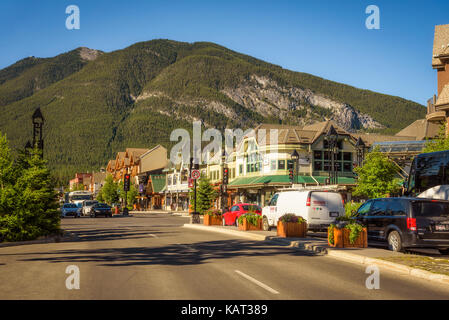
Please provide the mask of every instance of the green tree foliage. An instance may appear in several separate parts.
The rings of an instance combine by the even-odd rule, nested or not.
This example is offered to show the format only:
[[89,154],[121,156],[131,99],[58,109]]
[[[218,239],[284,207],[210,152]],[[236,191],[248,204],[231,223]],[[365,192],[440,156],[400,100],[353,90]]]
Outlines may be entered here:
[[110,205],[114,203],[118,203],[119,199],[119,186],[117,182],[114,182],[112,175],[108,175],[105,180],[105,183],[101,189],[101,196],[104,202],[105,202]]
[[421,151],[424,153],[432,152],[443,151],[449,150],[449,138],[446,134],[446,125],[441,125],[440,130],[438,137],[436,139],[430,140],[427,142],[425,148]]
[[[199,213],[203,215],[209,210],[211,209],[213,203],[218,196],[218,194],[211,184],[209,179],[206,177],[202,177],[198,180],[197,191],[197,203],[196,208]],[[194,192],[193,187],[190,192],[190,203],[192,206],[192,210],[194,207]]]
[[104,189],[100,189],[96,197],[96,200],[100,202],[105,202],[103,195],[103,191],[102,190]]
[[[40,151],[36,149],[31,149],[26,153],[22,154],[19,160],[14,163],[10,172],[14,172],[14,176],[4,179],[4,175],[2,178],[4,183],[0,190],[0,241],[17,241],[34,239],[40,236],[48,235],[56,233],[60,231],[60,218],[57,209],[58,205],[56,200],[57,196],[52,183],[51,174],[46,165],[46,161],[41,158]],[[5,143],[5,137],[0,134],[0,165],[7,168],[11,168],[11,155],[7,143]]]
[[361,167],[354,168],[354,172],[358,175],[357,185],[352,195],[370,198],[374,198],[383,197],[396,192],[400,191],[400,179],[396,178],[397,174],[397,167],[389,159],[376,148],[371,152],[368,153]]
[[137,202],[137,201],[136,197],[139,195],[138,190],[135,186],[136,185],[130,184],[129,192],[125,193],[123,183],[119,185],[120,190],[119,197],[122,199],[124,199],[126,194],[127,204],[128,205],[132,205]]

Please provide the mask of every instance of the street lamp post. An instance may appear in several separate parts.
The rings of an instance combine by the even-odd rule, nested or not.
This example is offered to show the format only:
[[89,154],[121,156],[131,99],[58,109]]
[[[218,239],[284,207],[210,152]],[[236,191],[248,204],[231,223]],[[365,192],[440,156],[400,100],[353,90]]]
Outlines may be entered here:
[[221,194],[221,205],[222,213],[225,213],[225,208],[227,197],[227,176],[225,176],[229,173],[224,171],[227,170],[226,163],[226,153],[225,148],[223,148],[222,153],[222,175]]
[[298,166],[299,155],[296,149],[292,152],[291,156],[291,160],[292,158],[295,168],[296,166],[295,170],[294,183],[297,183],[298,177],[298,170],[299,164]]
[[338,152],[338,134],[334,127],[331,125],[325,137],[328,143],[328,148],[330,164],[329,173],[329,183],[332,184],[338,184],[338,172],[335,167],[336,162],[335,160],[335,156]]
[[42,136],[42,132],[44,121],[43,115],[42,114],[40,108],[37,108],[33,114],[32,116],[33,128],[33,142],[32,146],[33,148],[37,146],[41,151],[41,157],[43,157],[43,151],[44,145]]

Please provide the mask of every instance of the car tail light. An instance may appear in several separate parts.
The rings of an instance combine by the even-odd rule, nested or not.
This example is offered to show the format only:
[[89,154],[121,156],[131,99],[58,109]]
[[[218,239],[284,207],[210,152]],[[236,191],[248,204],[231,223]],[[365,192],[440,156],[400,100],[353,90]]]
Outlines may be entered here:
[[311,206],[311,195],[309,192],[306,202],[306,206]]
[[417,230],[416,223],[416,218],[407,218],[407,228],[410,230],[415,231]]

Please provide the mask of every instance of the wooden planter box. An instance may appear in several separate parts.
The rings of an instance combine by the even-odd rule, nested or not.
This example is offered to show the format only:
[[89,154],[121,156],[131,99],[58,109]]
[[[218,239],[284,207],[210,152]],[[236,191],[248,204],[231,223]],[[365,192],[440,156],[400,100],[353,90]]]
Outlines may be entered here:
[[215,225],[222,225],[222,218],[221,216],[217,216],[209,215],[205,214],[203,220],[204,225],[208,226]]
[[328,229],[328,243],[331,247],[344,248],[367,248],[368,244],[367,237],[367,229],[363,227],[363,230],[355,241],[354,243],[350,243],[349,234],[350,236],[350,230],[349,230],[345,228],[338,229],[340,228],[334,228],[334,244],[329,243],[329,227]]
[[262,230],[262,218],[258,219],[258,225],[256,226],[253,225],[247,221],[248,220],[244,218],[243,220],[243,224],[239,224],[238,229],[244,231],[258,230]]
[[277,228],[277,236],[282,237],[292,237],[305,238],[307,233],[307,224],[308,223],[304,222],[300,224],[295,222],[284,222],[278,221]]

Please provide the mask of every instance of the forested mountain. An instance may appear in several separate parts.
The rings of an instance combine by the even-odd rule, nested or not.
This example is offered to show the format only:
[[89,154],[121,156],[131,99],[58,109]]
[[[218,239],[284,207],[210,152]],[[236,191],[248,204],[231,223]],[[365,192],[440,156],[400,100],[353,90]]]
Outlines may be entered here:
[[168,40],[154,40],[135,44],[125,49],[107,53],[85,48],[80,48],[53,58],[26,58],[0,71],[0,131],[5,132],[15,148],[22,148],[32,135],[31,115],[39,106],[46,120],[44,129],[45,156],[61,181],[66,179],[76,171],[97,170],[118,152],[126,147],[151,147],[159,143],[170,147],[169,137],[172,130],[180,127],[191,130],[193,120],[201,120],[206,127],[252,127],[262,122],[304,125],[326,119],[333,119],[348,130],[395,132],[425,115],[425,108],[417,103],[400,98],[359,89],[303,73],[286,70],[280,67],[230,50],[216,44],[203,42],[185,43]]

